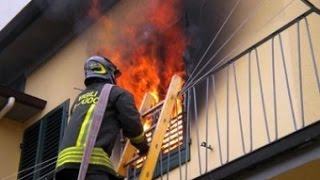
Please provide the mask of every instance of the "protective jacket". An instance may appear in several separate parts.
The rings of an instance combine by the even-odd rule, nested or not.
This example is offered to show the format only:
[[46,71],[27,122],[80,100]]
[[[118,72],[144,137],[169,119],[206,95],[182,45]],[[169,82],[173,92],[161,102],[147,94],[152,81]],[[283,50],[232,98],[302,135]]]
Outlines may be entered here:
[[[111,90],[108,102],[104,116],[89,163],[89,170],[92,169],[105,171],[116,176],[113,165],[110,158],[115,142],[121,128],[124,135],[129,138],[130,142],[139,149],[147,147],[147,143],[140,120],[140,115],[134,103],[133,96],[128,92],[118,86],[114,86]],[[58,172],[66,168],[79,169],[88,135],[88,128],[89,130],[92,115],[98,101],[100,93],[104,85],[103,83],[95,83],[90,85],[82,92],[76,98],[72,106],[70,119],[61,144],[57,162],[57,172]]]

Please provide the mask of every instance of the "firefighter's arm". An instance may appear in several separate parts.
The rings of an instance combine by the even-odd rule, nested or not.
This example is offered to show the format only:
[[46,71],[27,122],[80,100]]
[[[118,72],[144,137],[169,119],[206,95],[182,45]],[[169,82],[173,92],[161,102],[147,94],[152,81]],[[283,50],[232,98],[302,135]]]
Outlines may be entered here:
[[117,99],[116,103],[116,107],[118,111],[118,119],[120,120],[121,126],[123,130],[124,135],[129,138],[130,142],[140,151],[140,154],[146,154],[149,148],[143,129],[143,127],[140,120],[140,114],[137,109],[135,105],[134,100],[132,95],[128,93],[122,93]]

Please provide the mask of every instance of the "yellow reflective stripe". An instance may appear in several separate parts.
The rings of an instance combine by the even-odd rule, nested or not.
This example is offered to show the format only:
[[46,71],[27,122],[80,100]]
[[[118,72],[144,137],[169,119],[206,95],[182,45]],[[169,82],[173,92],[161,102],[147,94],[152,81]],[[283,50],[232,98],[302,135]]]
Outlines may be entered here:
[[[69,162],[70,163],[81,163],[83,155],[84,149],[84,147],[68,147],[70,148],[63,149],[59,154],[57,162],[57,167]],[[90,164],[93,164],[106,166],[112,169],[114,169],[113,165],[107,153],[101,148],[94,148],[92,154],[92,155],[90,158]]]
[[[82,156],[80,155],[71,155],[63,158],[59,158],[59,160],[57,162],[57,167],[61,166],[66,163],[81,163],[82,159]],[[92,164],[105,166],[109,168],[114,169],[112,163],[103,158],[99,157],[91,157],[90,159],[90,163],[88,164]]]
[[79,146],[80,146],[84,145],[83,141],[87,133],[89,125],[89,120],[91,119],[95,105],[96,104],[92,104],[88,110],[84,120],[81,126],[80,132],[78,137],[76,145]]
[[[58,156],[60,157],[58,158],[62,158],[69,155],[78,155],[82,156],[83,154],[83,152],[67,152]],[[101,154],[99,153],[100,154],[94,153],[96,154],[92,153],[92,156],[99,157],[107,159],[109,159],[109,157],[104,155],[105,154]]]
[[[64,149],[59,153],[61,154],[67,151],[76,151],[83,152],[85,148],[86,147],[80,146],[71,146],[73,147],[69,147]],[[93,152],[100,153],[102,153],[108,156],[108,155],[102,148],[98,147],[94,147],[93,150]]]
[[[83,154],[85,147],[70,147],[63,149],[59,154],[59,156],[62,156],[67,153],[72,153],[79,154],[79,153]],[[108,158],[109,158],[108,154],[101,148],[99,148],[95,147],[94,149],[93,147],[92,155],[101,156]]]
[[[71,149],[71,150],[66,151],[62,151],[59,155],[59,158],[61,158],[67,155],[83,155],[84,150],[83,152],[83,150],[81,151]],[[109,159],[109,157],[103,150],[97,149],[93,149],[92,156],[103,157],[101,158]]]
[[129,138],[131,143],[133,143],[137,144],[143,142],[145,134],[144,136],[144,132],[141,133],[141,134],[135,137],[131,138]]

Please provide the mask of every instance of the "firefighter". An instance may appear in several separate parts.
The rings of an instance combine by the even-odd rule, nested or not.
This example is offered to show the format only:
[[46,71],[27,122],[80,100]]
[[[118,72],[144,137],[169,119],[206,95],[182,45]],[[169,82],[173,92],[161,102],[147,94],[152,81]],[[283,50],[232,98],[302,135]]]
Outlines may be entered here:
[[[85,75],[85,81],[86,89],[79,94],[72,105],[70,119],[61,144],[56,167],[56,180],[60,180],[64,179],[69,180],[77,179],[84,150],[84,145],[87,139],[88,129],[93,112],[101,91],[105,83],[116,84],[116,79],[121,73],[114,64],[109,60],[101,56],[91,56],[86,62],[84,67]],[[108,102],[104,116],[95,144],[91,157],[88,170],[86,176],[86,180],[98,180],[119,179],[115,171],[112,163],[110,159],[111,153],[121,128],[123,133],[138,150],[140,155],[146,154],[149,148],[140,119],[140,115],[135,105],[133,97],[129,92],[117,86],[113,86],[110,93]]]

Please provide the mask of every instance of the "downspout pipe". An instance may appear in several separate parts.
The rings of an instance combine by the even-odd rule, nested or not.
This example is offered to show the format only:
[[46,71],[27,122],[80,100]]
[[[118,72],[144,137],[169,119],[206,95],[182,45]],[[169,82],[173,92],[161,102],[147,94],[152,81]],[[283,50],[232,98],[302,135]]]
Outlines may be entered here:
[[7,104],[1,109],[0,114],[0,120],[12,109],[15,103],[15,98],[13,97],[9,97],[8,100]]

